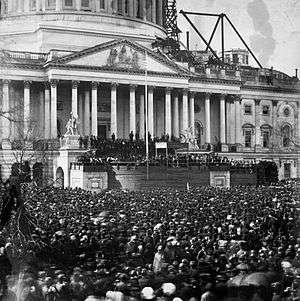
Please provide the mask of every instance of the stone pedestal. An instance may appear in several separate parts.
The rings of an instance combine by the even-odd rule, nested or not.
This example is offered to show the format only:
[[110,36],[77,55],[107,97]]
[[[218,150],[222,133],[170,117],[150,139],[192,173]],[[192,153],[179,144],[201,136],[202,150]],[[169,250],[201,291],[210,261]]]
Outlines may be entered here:
[[221,171],[210,171],[210,185],[214,187],[223,187],[230,188],[230,171],[225,171],[219,170]]
[[260,145],[255,145],[255,152],[262,152],[262,146]]
[[229,146],[226,144],[222,144],[221,147],[221,152],[228,152],[229,150]]
[[11,150],[12,148],[11,143],[9,139],[3,139],[2,142],[2,149],[5,150]]
[[236,151],[238,152],[242,152],[243,150],[243,146],[240,144],[236,144]]
[[79,149],[79,141],[80,135],[66,135],[68,136],[64,136],[61,141],[61,149]]

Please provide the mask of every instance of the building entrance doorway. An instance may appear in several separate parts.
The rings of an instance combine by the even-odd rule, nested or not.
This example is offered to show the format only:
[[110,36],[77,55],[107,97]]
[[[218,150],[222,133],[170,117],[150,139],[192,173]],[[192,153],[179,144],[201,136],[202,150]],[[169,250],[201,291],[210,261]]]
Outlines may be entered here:
[[105,125],[98,125],[98,136],[103,138],[107,138],[107,126]]
[[284,163],[284,178],[286,179],[291,177],[291,164],[289,163]]

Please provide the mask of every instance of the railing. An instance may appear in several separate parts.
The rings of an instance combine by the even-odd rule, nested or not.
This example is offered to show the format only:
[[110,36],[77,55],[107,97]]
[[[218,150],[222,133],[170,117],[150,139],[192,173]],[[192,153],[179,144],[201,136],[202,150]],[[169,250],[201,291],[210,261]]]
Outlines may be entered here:
[[10,57],[16,59],[27,59],[32,60],[45,61],[47,60],[48,54],[44,53],[25,52],[18,51],[5,51],[5,55],[6,54]]

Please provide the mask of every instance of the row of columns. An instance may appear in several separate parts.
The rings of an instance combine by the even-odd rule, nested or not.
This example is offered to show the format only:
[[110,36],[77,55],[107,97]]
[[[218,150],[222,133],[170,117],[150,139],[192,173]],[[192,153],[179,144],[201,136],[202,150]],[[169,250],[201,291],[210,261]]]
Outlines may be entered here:
[[[121,7],[122,5],[122,15],[127,15],[130,17],[137,17],[137,10],[139,10],[139,17],[143,20],[152,22],[162,26],[163,24],[163,0],[122,0]],[[31,5],[31,0],[8,0],[8,4],[7,10],[8,14],[17,13],[28,12],[34,9]],[[119,12],[118,7],[118,0],[104,0],[104,9],[100,5],[100,0],[91,0],[91,5],[90,9],[94,12],[101,12],[104,10],[110,13]],[[47,0],[35,0],[35,11],[44,11],[48,8],[47,5]],[[55,11],[61,11],[64,7],[63,0],[55,0]],[[82,9],[81,4],[81,0],[74,0],[74,9],[79,11]],[[4,15],[4,11],[2,10],[1,14]],[[125,8],[127,5],[127,13]]]
[[[178,138],[180,134],[179,122],[180,118],[183,132],[190,127],[194,137],[195,133],[194,126],[195,120],[194,110],[195,98],[195,92],[189,92],[187,88],[182,90],[182,105],[181,116],[179,116],[179,97],[177,89],[172,95],[172,88],[166,88],[164,97],[165,115],[165,134],[170,136],[173,135]],[[86,90],[82,96],[78,94],[79,81],[72,81],[72,100],[71,109],[74,116],[83,116],[84,120],[83,126],[85,134],[98,135],[98,123],[97,118],[98,112],[97,108],[98,92],[99,83],[95,82],[91,82],[91,90]],[[44,118],[45,138],[57,138],[57,90],[58,80],[52,80],[45,83],[44,100]],[[111,132],[117,137],[118,133],[117,114],[117,83],[111,83],[111,109],[110,114]],[[136,95],[137,85],[130,85],[129,102],[129,129],[135,134],[137,130],[136,127]],[[147,90],[148,130],[152,137],[154,136],[154,87],[150,86]],[[30,81],[24,81],[24,132],[27,133],[30,128]],[[226,123],[225,100],[225,94],[220,94],[220,143],[226,143]],[[211,138],[211,134],[210,93],[205,93],[205,131],[206,143],[212,143]],[[139,133],[142,138],[145,133],[145,95],[143,93],[139,95]],[[235,140],[239,141],[241,128],[240,119],[240,114],[235,114],[235,112],[240,112],[240,101],[235,101],[235,110],[230,112],[231,119],[235,115]],[[9,100],[9,80],[3,80],[3,111],[8,113],[10,109]],[[2,118],[3,132],[3,139],[9,138],[9,118]],[[84,108],[78,103],[79,98],[80,104],[84,103]]]

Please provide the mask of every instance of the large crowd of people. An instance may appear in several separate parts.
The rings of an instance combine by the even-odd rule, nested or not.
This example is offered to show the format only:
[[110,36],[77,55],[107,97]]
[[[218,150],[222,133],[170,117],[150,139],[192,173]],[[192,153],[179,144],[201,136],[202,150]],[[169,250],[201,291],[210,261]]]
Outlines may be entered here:
[[[299,289],[300,267],[300,246],[297,237],[298,214],[297,207],[299,195],[294,182],[284,182],[272,187],[235,187],[228,189],[220,189],[209,187],[192,188],[188,191],[164,190],[154,190],[145,192],[107,191],[97,194],[77,189],[63,189],[52,187],[39,188],[27,184],[22,195],[23,204],[11,220],[10,225],[4,228],[0,235],[1,291],[1,300],[109,300],[114,301],[133,300],[200,300],[291,300]],[[248,299],[232,288],[251,273],[256,273],[255,299]],[[231,293],[238,299],[228,299]]]
[[[88,150],[87,153],[79,158],[79,161],[86,163],[133,163],[139,165],[146,165],[146,150],[145,141],[141,140],[109,139],[98,138],[91,136],[93,137],[81,137],[80,147]],[[217,165],[232,168],[254,168],[256,162],[247,160],[236,160],[230,159],[225,156],[219,156],[218,154],[211,152],[184,152],[180,153],[176,152],[174,148],[162,149],[155,150],[155,142],[167,142],[167,138],[163,137],[162,138],[150,141],[149,146],[148,161],[150,165],[167,165],[170,167],[196,166],[200,165],[213,166]]]

